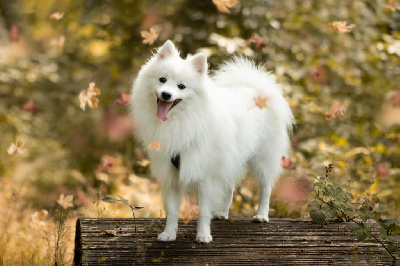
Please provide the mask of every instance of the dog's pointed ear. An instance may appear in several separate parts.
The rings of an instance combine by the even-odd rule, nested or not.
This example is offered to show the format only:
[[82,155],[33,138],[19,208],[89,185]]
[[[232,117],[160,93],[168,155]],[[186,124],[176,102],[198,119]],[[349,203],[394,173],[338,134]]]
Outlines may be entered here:
[[164,44],[164,45],[159,48],[158,47],[157,54],[158,59],[164,59],[169,57],[178,55],[178,51],[177,50],[172,42],[173,41],[167,40]]
[[190,58],[191,61],[197,72],[203,75],[208,72],[207,71],[208,69],[207,58],[206,54],[202,53],[198,53]]

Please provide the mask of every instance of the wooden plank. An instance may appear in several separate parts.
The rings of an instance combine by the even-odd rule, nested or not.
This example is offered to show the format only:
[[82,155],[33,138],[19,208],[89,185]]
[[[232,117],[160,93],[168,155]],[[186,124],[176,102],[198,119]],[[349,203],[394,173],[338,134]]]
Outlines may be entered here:
[[279,219],[273,219],[268,223],[254,223],[249,219],[212,220],[212,228],[213,242],[208,244],[195,243],[196,221],[192,221],[187,224],[180,221],[177,238],[175,242],[157,242],[157,236],[164,227],[165,219],[136,219],[135,224],[133,219],[103,218],[99,219],[87,218],[79,218],[77,222],[75,245],[75,265],[125,265],[154,263],[165,264],[180,264],[185,263],[231,265],[260,264],[265,265],[288,264],[313,265],[317,264],[344,265],[387,265],[391,263],[390,259],[382,255],[383,248],[375,241],[370,240],[362,242],[357,242],[355,236],[350,232],[351,224],[339,223],[332,223],[323,227],[311,224],[303,220]]

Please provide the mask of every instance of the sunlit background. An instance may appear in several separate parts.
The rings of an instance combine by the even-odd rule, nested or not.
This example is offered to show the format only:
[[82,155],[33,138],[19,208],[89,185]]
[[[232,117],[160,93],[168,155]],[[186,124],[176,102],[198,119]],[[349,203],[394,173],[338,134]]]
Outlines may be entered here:
[[[77,217],[133,217],[130,208],[120,203],[110,204],[100,201],[103,195],[123,195],[132,205],[145,207],[135,213],[137,217],[164,217],[159,187],[149,171],[150,162],[142,148],[134,140],[127,106],[131,84],[140,68],[157,48],[170,38],[185,57],[189,53],[203,52],[207,54],[211,71],[233,54],[240,53],[253,58],[275,74],[293,109],[297,121],[290,156],[281,160],[285,172],[276,185],[271,199],[272,217],[308,217],[307,201],[313,182],[307,174],[325,175],[325,165],[332,163],[334,167],[330,180],[349,190],[356,196],[354,203],[377,193],[381,204],[390,210],[393,217],[400,217],[400,11],[394,0],[324,0],[258,0],[204,0],[200,1],[180,0],[159,1],[151,0],[62,0],[0,0],[0,265],[72,264],[74,225]],[[249,176],[236,191],[231,215],[250,217],[254,215],[258,200],[256,182]],[[180,217],[187,219],[196,217],[196,202],[192,196],[184,196]]]

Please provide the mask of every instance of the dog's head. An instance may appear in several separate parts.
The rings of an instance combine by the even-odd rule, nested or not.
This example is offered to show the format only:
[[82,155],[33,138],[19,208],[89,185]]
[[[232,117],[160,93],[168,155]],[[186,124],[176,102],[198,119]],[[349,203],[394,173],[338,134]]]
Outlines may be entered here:
[[172,42],[168,40],[157,51],[146,67],[146,76],[147,88],[153,91],[149,92],[157,97],[154,103],[156,107],[156,116],[164,121],[178,113],[184,111],[187,107],[200,99],[204,93],[204,85],[207,74],[207,58],[205,54],[201,53],[182,59],[179,55],[179,53]]

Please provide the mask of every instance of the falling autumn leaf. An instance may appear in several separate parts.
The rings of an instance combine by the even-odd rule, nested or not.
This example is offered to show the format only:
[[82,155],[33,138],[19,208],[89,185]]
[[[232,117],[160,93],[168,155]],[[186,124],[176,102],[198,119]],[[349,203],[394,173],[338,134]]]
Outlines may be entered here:
[[8,154],[12,155],[13,154],[22,154],[26,151],[24,147],[25,147],[25,142],[18,138],[17,138],[15,143],[12,143],[7,150]]
[[392,103],[393,107],[400,107],[400,90],[397,90],[399,91],[395,91],[392,95],[391,97],[392,99]]
[[9,38],[10,42],[17,42],[19,41],[19,37],[20,33],[19,29],[16,25],[12,25],[10,29]]
[[151,27],[149,31],[141,31],[141,35],[143,39],[143,43],[152,45],[158,37],[158,33],[152,28]]
[[294,170],[296,169],[296,165],[289,159],[291,158],[286,158],[284,155],[281,159],[281,166],[283,169],[290,170]]
[[256,105],[259,109],[267,108],[268,107],[267,103],[269,100],[269,98],[261,96],[262,95],[258,95],[252,99],[254,100],[254,101]]
[[157,141],[154,141],[150,143],[148,147],[149,150],[156,149],[157,153],[163,145],[162,143]]
[[50,17],[51,20],[59,20],[63,18],[64,14],[64,12],[60,13],[62,12],[56,12],[50,15]]
[[324,114],[326,115],[326,120],[330,120],[334,118],[335,118],[336,114],[340,119],[343,119],[344,115],[346,112],[346,108],[341,104],[337,102],[333,103],[328,112],[328,113]]
[[255,47],[257,51],[258,49],[259,51],[266,47],[266,45],[267,39],[255,33],[247,40],[247,43],[255,43]]
[[183,223],[187,224],[188,223],[189,223],[191,219],[197,217],[199,213],[199,206],[188,203],[187,203],[185,207],[184,208],[185,211],[183,219]]
[[73,195],[68,195],[66,198],[63,193],[62,195],[61,193],[59,200],[58,198],[57,202],[61,207],[65,209],[72,208],[73,206]]
[[118,98],[115,102],[115,104],[120,105],[125,105],[129,104],[130,100],[131,94],[130,92],[125,92],[127,93],[121,93],[120,98]]
[[86,104],[88,104],[90,108],[97,108],[99,100],[98,99],[96,96],[101,94],[99,88],[95,87],[95,83],[93,82],[91,82],[86,90],[82,91],[79,95],[80,108],[83,110],[85,110]]
[[390,1],[389,3],[385,5],[384,9],[389,9],[393,11],[396,11],[395,0],[390,0]]
[[214,5],[215,4],[219,11],[230,14],[230,10],[227,8],[231,8],[237,5],[238,1],[236,0],[213,0]]
[[345,21],[337,21],[330,23],[329,26],[330,29],[338,31],[341,33],[347,33],[351,31],[351,29],[355,27],[355,25],[353,24],[349,25],[345,25],[348,23]]

